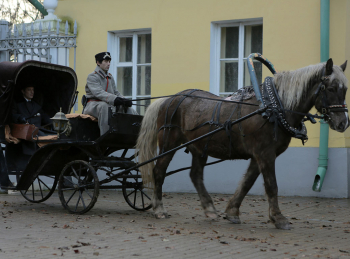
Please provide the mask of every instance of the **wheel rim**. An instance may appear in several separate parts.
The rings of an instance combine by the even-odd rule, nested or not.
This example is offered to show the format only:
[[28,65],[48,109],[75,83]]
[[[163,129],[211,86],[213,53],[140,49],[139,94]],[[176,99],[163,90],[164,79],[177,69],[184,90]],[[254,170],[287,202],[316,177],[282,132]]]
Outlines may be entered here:
[[99,193],[99,183],[97,175],[93,167],[84,161],[73,161],[65,166],[60,175],[58,185],[58,190],[60,199],[63,206],[66,209],[71,213],[78,214],[82,214],[88,211],[93,207],[97,200]]
[[136,210],[143,211],[150,209],[152,207],[151,200],[150,190],[145,188],[143,188],[142,180],[143,179],[139,178],[140,174],[137,170],[136,175],[134,172],[134,174],[130,172],[129,171],[128,176],[136,176],[132,178],[124,178],[123,181],[123,189],[122,187],[124,197],[126,201],[132,208]]
[[[44,201],[48,199],[53,193],[55,191],[58,180],[58,177],[54,176],[48,176],[38,175],[34,180],[30,186],[27,190],[20,190],[20,192],[25,199],[31,202],[35,203],[39,203]],[[17,175],[17,182],[19,182],[20,176]]]

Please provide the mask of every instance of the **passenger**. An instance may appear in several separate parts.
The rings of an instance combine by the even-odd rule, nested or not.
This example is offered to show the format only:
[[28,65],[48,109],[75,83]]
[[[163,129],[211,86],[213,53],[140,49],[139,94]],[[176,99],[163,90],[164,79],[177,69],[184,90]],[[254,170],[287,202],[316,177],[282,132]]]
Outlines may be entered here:
[[[34,94],[34,86],[30,85],[24,87],[21,91],[23,95],[23,99],[18,103],[14,103],[12,113],[12,123],[19,123],[23,124],[27,123],[32,124],[39,128],[43,125],[51,124],[52,122],[50,118],[42,109],[40,105],[33,100]],[[28,155],[32,155],[37,148],[35,142],[25,141],[21,141],[24,154]],[[40,129],[37,136],[43,136],[47,135]]]
[[118,112],[130,114],[138,114],[132,107],[132,102],[121,95],[118,91],[113,76],[108,72],[110,65],[111,57],[109,52],[103,52],[95,55],[95,59],[97,66],[94,72],[88,75],[87,79],[87,83],[85,88],[86,92],[86,96],[88,100],[87,104],[84,110],[84,114],[88,114],[98,118],[98,123],[100,130],[100,135],[102,135],[109,130],[108,119],[108,111],[109,107],[115,106]]

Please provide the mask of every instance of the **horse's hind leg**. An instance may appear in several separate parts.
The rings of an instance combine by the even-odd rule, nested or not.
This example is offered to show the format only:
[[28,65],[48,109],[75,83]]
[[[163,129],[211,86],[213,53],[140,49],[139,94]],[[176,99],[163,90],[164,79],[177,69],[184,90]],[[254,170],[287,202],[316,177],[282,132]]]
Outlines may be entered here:
[[217,217],[217,213],[212,200],[206,189],[204,185],[203,178],[203,170],[207,160],[207,156],[203,157],[199,154],[192,152],[193,157],[191,170],[190,172],[190,176],[193,183],[197,191],[203,208],[206,216],[211,218],[215,218]]
[[153,170],[154,186],[154,192],[152,202],[152,207],[154,211],[155,215],[156,218],[159,219],[164,218],[168,218],[168,214],[163,205],[162,198],[162,186],[164,182],[165,177],[167,168],[175,153],[176,152],[174,152],[158,159],[156,164]]
[[239,208],[244,198],[251,188],[255,182],[260,173],[258,165],[255,160],[256,159],[252,158],[250,164],[246,173],[239,186],[233,196],[229,201],[225,211],[226,215],[226,218],[233,223],[238,224],[242,223],[241,222],[239,216]]

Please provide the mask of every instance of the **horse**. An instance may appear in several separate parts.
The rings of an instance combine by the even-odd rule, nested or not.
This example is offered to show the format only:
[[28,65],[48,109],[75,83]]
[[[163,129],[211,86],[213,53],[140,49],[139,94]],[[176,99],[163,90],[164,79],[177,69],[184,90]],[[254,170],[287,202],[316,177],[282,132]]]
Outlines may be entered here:
[[[280,127],[275,126],[260,115],[255,115],[214,134],[194,142],[187,146],[188,151],[192,154],[192,163],[190,173],[190,177],[198,193],[202,207],[207,217],[214,218],[218,216],[212,200],[203,183],[203,172],[208,156],[225,160],[250,159],[249,166],[234,194],[229,200],[225,211],[227,220],[236,224],[240,224],[239,209],[244,198],[261,173],[263,177],[265,190],[269,205],[269,218],[277,229],[290,229],[289,221],[281,212],[278,203],[278,189],[275,172],[275,159],[288,148],[291,140],[291,135]],[[172,97],[159,99],[151,104],[146,111],[141,127],[137,142],[138,158],[140,163],[147,161],[157,155],[157,145],[161,154],[206,134],[224,123],[228,120],[232,122],[255,111],[258,103],[255,97],[245,101],[254,105],[245,105],[238,103],[222,102],[223,98],[206,91],[196,90],[186,90]],[[285,109],[290,111],[285,113],[285,120],[297,130],[304,117],[303,113],[308,113],[314,105],[318,112],[325,114],[331,129],[343,133],[349,125],[349,119],[346,107],[345,99],[347,88],[347,79],[344,74],[347,62],[339,66],[335,66],[330,58],[327,62],[312,65],[292,71],[285,71],[277,73],[272,77],[279,97]],[[166,170],[176,151],[171,151],[154,162],[148,163],[140,168],[144,184],[150,183],[153,188],[152,205],[156,219],[168,218],[167,212],[163,205],[162,198],[162,187],[166,174]]]

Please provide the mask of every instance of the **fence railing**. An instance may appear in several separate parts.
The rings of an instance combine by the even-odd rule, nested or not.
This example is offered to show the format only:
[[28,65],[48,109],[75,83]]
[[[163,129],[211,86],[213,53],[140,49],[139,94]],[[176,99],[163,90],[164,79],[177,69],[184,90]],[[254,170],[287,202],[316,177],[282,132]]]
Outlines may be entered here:
[[64,25],[59,21],[50,21],[40,21],[29,24],[14,25],[13,30],[9,27],[5,37],[5,38],[0,39],[0,52],[7,52],[6,56],[8,61],[20,62],[31,59],[68,66],[69,64],[69,49],[74,47],[74,71],[76,68],[76,48],[77,24],[75,20],[73,29],[73,33],[69,33],[69,25],[67,21]]

